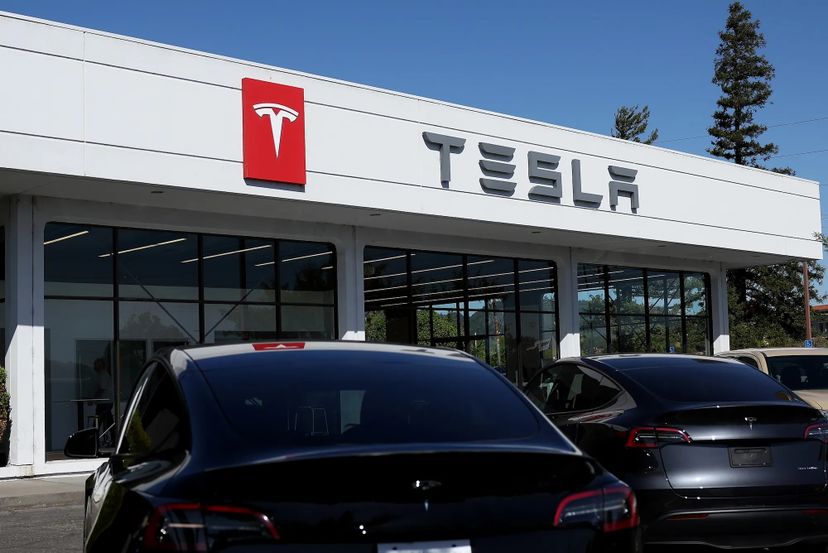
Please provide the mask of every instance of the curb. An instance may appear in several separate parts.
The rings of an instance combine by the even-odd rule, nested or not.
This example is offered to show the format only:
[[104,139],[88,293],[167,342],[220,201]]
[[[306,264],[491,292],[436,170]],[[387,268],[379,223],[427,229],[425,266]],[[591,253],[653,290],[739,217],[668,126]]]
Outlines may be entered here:
[[0,511],[26,507],[45,507],[75,505],[82,508],[84,501],[84,491],[74,491],[72,492],[64,492],[16,496],[0,497]]

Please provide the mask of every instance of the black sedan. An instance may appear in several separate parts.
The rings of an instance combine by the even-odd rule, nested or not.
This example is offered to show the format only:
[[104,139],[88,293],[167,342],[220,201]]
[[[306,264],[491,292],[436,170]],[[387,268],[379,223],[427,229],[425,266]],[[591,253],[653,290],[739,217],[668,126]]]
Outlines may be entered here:
[[[819,411],[806,404],[774,379],[742,363],[705,357],[668,355],[619,355],[561,360],[540,372],[526,385],[525,392],[572,441],[633,487],[639,502],[644,543],[656,544],[701,544],[724,548],[769,547],[798,544],[798,552],[812,544],[828,544],[828,492],[826,488],[826,447],[828,424]],[[824,545],[813,548],[824,552]]]
[[[636,504],[631,489],[575,448],[518,390],[491,368],[464,353],[448,350],[352,343],[275,343],[172,349],[155,358],[145,370],[130,401],[115,452],[88,481],[84,532],[86,552],[240,552],[435,553],[637,551],[640,547]],[[70,437],[65,450],[69,456],[98,455],[96,430],[84,430]]]

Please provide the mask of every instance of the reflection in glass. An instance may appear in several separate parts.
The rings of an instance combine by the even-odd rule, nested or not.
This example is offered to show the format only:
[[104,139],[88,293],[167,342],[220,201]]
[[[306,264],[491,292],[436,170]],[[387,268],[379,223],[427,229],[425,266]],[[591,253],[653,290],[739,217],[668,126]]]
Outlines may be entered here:
[[[482,256],[370,247],[364,249],[365,327],[368,340],[461,348],[500,369],[516,383],[541,365],[557,358],[557,340],[555,288],[555,266],[553,262]],[[526,320],[534,322],[521,331],[518,320],[521,313],[530,314]]]
[[279,247],[279,266],[278,270],[281,286],[281,293],[280,302],[285,303],[333,304],[334,300],[336,276],[335,265],[335,257],[333,248],[329,244],[286,241],[281,241]]
[[[578,269],[581,351],[584,356],[608,352],[695,352],[710,353],[710,332],[706,314],[707,286],[706,275],[699,273],[685,273],[646,269],[580,264]],[[609,337],[603,329],[609,327]]]
[[191,303],[179,303],[165,302],[160,304],[153,302],[120,301],[119,306],[119,396],[122,401],[122,411],[149,357],[157,350],[166,347],[197,344],[200,333],[198,321],[198,305]]
[[224,304],[207,304],[204,308],[205,337],[204,343],[223,343],[245,341],[269,340],[277,337],[276,326],[276,306],[262,305]]
[[610,312],[617,314],[643,314],[645,310],[644,281],[644,271],[640,269],[613,267],[608,267],[608,285]]
[[274,242],[269,240],[244,238],[225,236],[205,236],[202,238],[203,264],[204,300],[212,301],[274,302],[275,298]]
[[684,290],[685,308],[687,315],[697,315],[701,316],[706,315],[707,304],[707,300],[705,275],[700,273],[689,273],[684,275]]
[[68,300],[46,299],[45,304],[45,325],[46,419],[46,446],[48,451],[62,451],[67,437],[75,431],[112,420],[114,399],[112,379],[113,353],[113,301]]
[[329,339],[334,333],[335,324],[334,317],[334,308],[326,306],[301,306],[283,305],[281,309],[282,327],[281,336],[286,338],[305,339]]
[[[120,419],[131,391],[150,355],[159,348],[197,343],[299,337],[332,339],[336,337],[334,251],[332,245],[242,237],[206,235],[154,230],[140,230],[49,222],[44,229],[44,260],[46,300],[47,402],[47,447],[49,459],[60,457],[65,437],[79,428]],[[281,310],[276,291],[276,253],[281,247],[280,265],[291,269],[281,272],[281,298],[323,306],[285,306]],[[203,316],[207,328],[200,328],[199,320]],[[280,321],[284,332],[278,333]]]
[[[150,299],[173,299],[194,300],[198,299],[198,252],[196,235],[166,231],[119,229],[117,248],[119,296],[125,298]],[[110,251],[104,251],[99,257],[109,257],[114,254]]]
[[58,223],[49,223],[44,229],[44,274],[46,295],[108,297],[113,296],[113,257],[100,254],[112,251],[112,228]]

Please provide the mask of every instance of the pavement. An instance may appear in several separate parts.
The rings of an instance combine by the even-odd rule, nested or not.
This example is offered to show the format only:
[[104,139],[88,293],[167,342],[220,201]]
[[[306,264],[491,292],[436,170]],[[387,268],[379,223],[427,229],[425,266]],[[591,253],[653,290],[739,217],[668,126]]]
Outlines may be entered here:
[[74,505],[83,506],[84,496],[84,485],[87,475],[79,476],[61,476],[0,480],[0,511],[22,507]]

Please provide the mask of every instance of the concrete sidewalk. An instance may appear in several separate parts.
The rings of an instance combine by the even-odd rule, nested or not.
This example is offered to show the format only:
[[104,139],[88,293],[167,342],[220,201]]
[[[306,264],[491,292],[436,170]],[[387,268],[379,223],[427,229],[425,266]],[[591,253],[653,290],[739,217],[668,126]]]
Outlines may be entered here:
[[0,480],[0,511],[15,508],[41,505],[46,506],[69,505],[73,504],[82,505],[84,500],[84,484],[88,474],[78,476],[62,476]]

